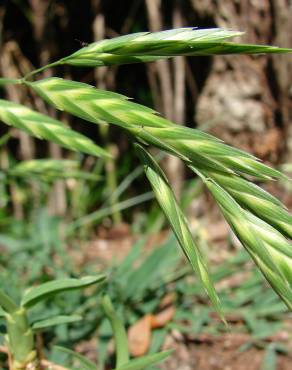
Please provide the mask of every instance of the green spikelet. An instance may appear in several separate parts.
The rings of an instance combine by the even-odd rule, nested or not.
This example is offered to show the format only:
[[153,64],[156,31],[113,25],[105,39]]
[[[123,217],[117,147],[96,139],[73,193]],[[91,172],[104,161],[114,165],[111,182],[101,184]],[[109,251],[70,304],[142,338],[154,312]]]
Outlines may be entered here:
[[248,45],[226,42],[226,40],[242,35],[242,32],[222,29],[218,28],[208,29],[191,28],[181,28],[159,32],[141,32],[114,38],[93,43],[62,59],[59,63],[77,66],[82,66],[93,67],[107,65],[146,62],[182,55],[190,56],[205,55],[232,54],[284,53],[291,52],[291,49],[287,49],[261,45]]
[[78,151],[97,156],[108,156],[107,152],[103,149],[94,144],[94,142],[88,138],[66,127],[59,121],[39,113],[19,104],[0,99],[0,119],[8,125],[15,127],[24,131],[31,135],[41,139],[45,139],[51,141],[69,149]]

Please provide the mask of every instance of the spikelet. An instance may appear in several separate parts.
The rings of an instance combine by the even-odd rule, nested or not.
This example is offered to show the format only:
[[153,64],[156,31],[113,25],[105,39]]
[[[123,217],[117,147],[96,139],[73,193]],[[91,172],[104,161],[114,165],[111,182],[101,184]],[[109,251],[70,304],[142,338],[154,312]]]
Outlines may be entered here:
[[[252,184],[248,179],[267,180],[284,177],[281,173],[263,164],[252,155],[231,147],[212,136],[197,130],[179,126],[159,116],[154,110],[132,102],[125,96],[107,91],[103,91],[82,83],[53,78],[32,82],[27,79],[38,71],[29,74],[21,82],[31,88],[46,101],[61,111],[65,111],[85,120],[97,124],[111,123],[123,129],[134,140],[145,146],[152,145],[180,158],[189,167],[202,178],[218,203],[226,220],[272,286],[288,307],[292,307],[291,278],[292,273],[291,256],[292,217],[280,202],[256,185]],[[291,53],[292,49],[287,49],[268,46],[239,44],[227,41],[231,38],[241,35],[241,32],[219,29],[180,28],[173,30],[152,33],[143,32],[100,41],[83,48],[75,53],[50,65],[66,64],[77,66],[97,66],[151,61],[181,55],[189,56],[196,55],[277,53]],[[143,147],[137,145],[137,150],[144,165],[146,174],[152,186],[157,198],[169,221],[186,256],[199,275],[216,309],[220,312],[220,304],[199,251],[193,241],[185,219],[173,195],[163,172]],[[2,121],[23,129],[35,135],[60,142],[76,150],[86,151],[86,144],[77,146],[75,138],[72,145],[66,142],[66,134],[54,135],[50,129],[54,123],[47,119],[42,126],[34,126],[29,120],[32,111],[12,117],[5,106],[6,113],[2,111]],[[55,121],[56,132],[59,132]]]
[[291,52],[291,50],[271,46],[257,45],[248,45],[226,42],[226,40],[242,35],[242,32],[222,29],[218,28],[205,29],[191,28],[181,28],[158,32],[141,32],[104,40],[90,44],[71,55],[62,59],[59,63],[77,66],[97,67],[97,66],[144,62],[148,62],[180,55],[192,56],[201,55],[234,54],[280,53],[284,53]]
[[[263,190],[247,180],[245,176],[251,176],[256,179],[263,180],[284,177],[281,173],[267,166],[259,161],[253,156],[240,150],[227,145],[212,136],[197,130],[179,126],[159,116],[151,109],[129,101],[125,96],[96,89],[88,85],[56,78],[51,78],[36,82],[26,83],[48,102],[59,109],[98,124],[109,122],[122,128],[143,145],[153,145],[180,158],[195,172],[200,175],[215,198],[231,227],[272,286],[290,309],[292,305],[291,289],[290,285],[292,270],[291,259],[288,252],[283,254],[281,248],[271,248],[269,242],[261,240],[260,234],[254,225],[263,229],[269,229],[276,240],[281,236],[284,247],[287,252],[291,249],[291,244],[285,244],[285,235],[291,238],[291,216],[280,202]],[[170,223],[184,252],[188,256],[189,251],[196,248],[190,238],[187,226],[164,176],[159,168],[148,155],[139,147],[140,157],[148,163],[145,170],[158,200]],[[217,300],[211,290],[210,279],[206,270],[201,270],[198,261],[203,261],[196,255],[196,264],[190,261],[192,265],[200,275],[206,289],[214,304]]]
[[96,156],[109,156],[105,150],[99,147],[90,139],[64,126],[62,122],[39,113],[19,104],[0,99],[0,119],[8,125],[15,127],[24,131],[31,135],[41,139],[45,139],[51,141],[69,149],[82,152]]

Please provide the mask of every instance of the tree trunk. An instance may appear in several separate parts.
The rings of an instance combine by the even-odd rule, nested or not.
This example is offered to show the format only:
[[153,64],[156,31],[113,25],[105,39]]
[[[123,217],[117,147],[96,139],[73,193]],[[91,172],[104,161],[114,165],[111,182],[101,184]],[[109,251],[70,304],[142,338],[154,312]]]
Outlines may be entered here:
[[[289,124],[291,120],[291,90],[292,75],[291,71],[292,59],[286,56],[277,55],[273,57],[267,56],[230,56],[214,58],[212,68],[198,101],[196,112],[196,119],[199,126],[203,127],[208,126],[211,132],[229,142],[246,150],[251,151],[260,158],[274,162],[279,161],[287,151],[288,146],[290,161],[292,150],[292,131]],[[285,0],[275,0],[221,1],[191,0],[196,16],[202,19],[213,19],[215,26],[245,31],[244,41],[249,43],[274,44],[284,47],[292,47],[292,37],[289,25],[291,18],[291,1]]]

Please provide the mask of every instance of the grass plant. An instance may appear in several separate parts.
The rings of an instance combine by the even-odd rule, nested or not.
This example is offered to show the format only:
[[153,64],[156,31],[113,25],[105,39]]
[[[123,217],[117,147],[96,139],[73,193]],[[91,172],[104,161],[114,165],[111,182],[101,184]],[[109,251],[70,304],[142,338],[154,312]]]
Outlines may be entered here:
[[[199,130],[182,127],[162,117],[152,109],[135,103],[124,95],[98,89],[88,84],[55,77],[35,79],[46,69],[63,65],[78,67],[94,67],[132,63],[149,62],[181,55],[189,56],[235,54],[292,53],[291,49],[269,46],[240,44],[228,41],[232,37],[240,36],[241,32],[219,29],[180,28],[156,33],[143,32],[100,41],[89,45],[69,56],[30,72],[21,79],[14,80],[0,79],[0,85],[14,84],[21,88],[30,89],[47,103],[57,109],[71,114],[90,123],[101,125],[108,124],[115,125],[128,135],[135,147],[158,202],[165,214],[189,263],[200,279],[216,310],[224,321],[224,310],[214,287],[205,257],[193,238],[186,219],[164,173],[148,149],[152,146],[179,158],[202,180],[214,198],[231,228],[272,287],[290,310],[292,306],[292,217],[281,202],[252,182],[286,178],[281,172],[269,167],[250,154],[227,145],[220,140]],[[110,153],[98,146],[88,138],[76,132],[60,121],[49,117],[17,103],[0,100],[0,118],[2,122],[40,138],[54,142],[66,148],[98,157],[111,157]],[[2,292],[0,296],[0,303],[6,315],[9,353],[12,359],[11,369],[29,369],[28,364],[37,363],[32,334],[22,310],[47,295],[49,291],[42,288],[36,288],[23,297],[21,309]],[[117,346],[117,370],[143,369],[148,364],[164,358],[167,354],[157,354],[147,359],[128,360],[125,347],[120,353],[120,336],[125,335],[108,297],[103,302],[105,313],[112,325]],[[35,166],[36,170],[47,164],[47,170],[56,168],[56,162],[34,162],[18,167],[18,175],[28,173]],[[27,336],[25,343],[19,347],[20,332]],[[58,281],[50,284],[57,289],[63,285]],[[83,367],[93,369],[95,365],[83,362]]]

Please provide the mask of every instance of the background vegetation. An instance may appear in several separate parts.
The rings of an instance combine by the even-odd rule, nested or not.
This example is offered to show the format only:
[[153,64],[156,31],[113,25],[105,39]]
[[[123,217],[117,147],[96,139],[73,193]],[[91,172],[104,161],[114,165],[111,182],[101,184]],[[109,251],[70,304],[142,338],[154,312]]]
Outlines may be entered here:
[[[235,369],[245,368],[247,359],[252,358],[254,368],[288,369],[291,364],[291,319],[282,305],[256,272],[220,217],[199,181],[183,170],[178,161],[170,157],[161,158],[165,169],[190,218],[197,241],[208,253],[213,263],[213,276],[218,285],[232,330],[226,329],[212,312],[189,270],[183,266],[174,241],[164,229],[165,222],[143,177],[139,177],[142,171],[133,158],[127,139],[113,128],[101,130],[47,107],[37,96],[13,86],[1,91],[1,97],[33,107],[39,111],[69,122],[76,130],[85,134],[114,154],[115,160],[103,161],[65,151],[55,144],[41,142],[19,131],[0,125],[0,156],[1,173],[0,200],[1,287],[7,290],[17,299],[27,286],[56,278],[89,274],[104,271],[109,274],[108,288],[115,305],[124,317],[130,331],[147,333],[141,340],[143,346],[132,344],[132,355],[138,355],[155,351],[162,346],[177,349],[174,359],[164,368],[188,368],[215,369],[231,366]],[[72,69],[68,66],[43,73],[71,78],[130,96],[136,101],[153,107],[168,118],[191,127],[198,127],[254,154],[267,162],[291,172],[292,154],[291,106],[292,62],[290,57],[240,56],[236,57],[215,57],[180,58],[155,63],[93,69]],[[126,33],[184,26],[212,27],[216,26],[244,30],[246,42],[292,47],[292,35],[289,27],[292,11],[288,1],[171,1],[141,0],[117,2],[101,0],[73,1],[6,0],[0,6],[1,76],[9,78],[18,78],[32,69],[72,53],[85,43]],[[40,332],[39,339],[50,353],[51,360],[66,364],[66,355],[52,349],[55,344],[74,347],[92,359],[98,358],[100,367],[110,363],[109,328],[99,305],[98,292],[89,294],[85,291],[56,298],[47,304],[37,307],[33,315],[44,320],[51,312],[83,315],[83,321]],[[268,188],[288,206],[292,206],[291,188],[286,183]],[[68,159],[72,162],[47,162],[36,171],[33,161],[43,158]],[[23,175],[30,167],[32,175],[27,179]]]

